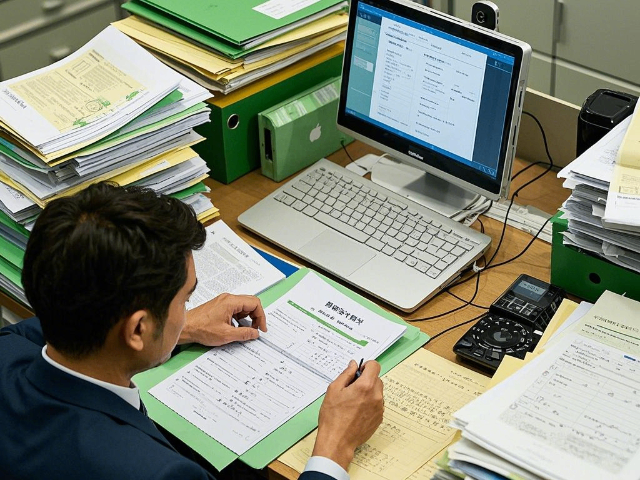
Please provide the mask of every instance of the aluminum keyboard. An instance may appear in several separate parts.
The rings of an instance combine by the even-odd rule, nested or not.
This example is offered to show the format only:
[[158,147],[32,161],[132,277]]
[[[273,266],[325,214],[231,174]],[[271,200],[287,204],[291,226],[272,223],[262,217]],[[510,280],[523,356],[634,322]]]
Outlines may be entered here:
[[460,225],[461,234],[454,228],[442,224],[435,213],[432,217],[424,211],[420,212],[385,194],[385,189],[369,182],[365,185],[335,171],[320,167],[303,176],[276,195],[274,199],[359,242],[415,269],[421,273],[435,279],[450,265],[475,246],[463,231],[469,228]]

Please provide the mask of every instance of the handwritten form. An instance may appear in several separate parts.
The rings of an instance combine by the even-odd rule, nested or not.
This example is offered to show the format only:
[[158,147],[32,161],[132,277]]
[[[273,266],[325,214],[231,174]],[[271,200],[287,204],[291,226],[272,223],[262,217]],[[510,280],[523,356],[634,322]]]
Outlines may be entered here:
[[[384,385],[385,410],[383,422],[371,439],[358,449],[349,471],[352,480],[376,479],[401,480],[411,477],[416,480],[429,477],[433,467],[427,464],[454,438],[455,430],[448,426],[452,413],[482,393],[489,378],[448,361],[424,349],[420,349],[382,377]],[[311,454],[315,440],[315,431],[279,457],[280,461],[301,472]]]
[[464,436],[483,447],[545,478],[566,480],[576,478],[587,479],[616,478],[621,480],[636,479],[640,468],[640,316],[638,303],[606,291],[593,309],[534,360],[482,397],[455,414],[456,420],[464,425]]
[[381,317],[335,289],[310,271],[298,284],[265,309],[269,331],[261,334],[258,340],[213,348],[151,389],[149,393],[181,416],[237,454],[243,453],[325,392],[328,385],[347,365],[350,359],[373,359],[403,335],[406,327]]

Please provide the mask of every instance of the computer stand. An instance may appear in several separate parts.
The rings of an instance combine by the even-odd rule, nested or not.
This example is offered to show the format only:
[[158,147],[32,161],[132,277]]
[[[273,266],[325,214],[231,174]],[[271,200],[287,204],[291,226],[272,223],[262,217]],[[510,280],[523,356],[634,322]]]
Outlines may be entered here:
[[364,157],[376,156],[380,158],[373,166],[371,172],[371,180],[375,183],[404,197],[444,215],[450,217],[467,207],[477,199],[477,195],[436,176],[428,174],[424,171],[388,157],[369,154]]

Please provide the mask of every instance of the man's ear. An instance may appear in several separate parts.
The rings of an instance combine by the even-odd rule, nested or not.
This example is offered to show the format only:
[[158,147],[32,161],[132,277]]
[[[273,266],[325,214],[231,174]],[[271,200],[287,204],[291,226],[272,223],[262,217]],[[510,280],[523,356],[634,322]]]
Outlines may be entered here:
[[124,341],[127,346],[138,352],[143,350],[146,341],[149,341],[153,333],[153,322],[149,313],[145,310],[139,310],[123,320],[122,329],[121,329]]

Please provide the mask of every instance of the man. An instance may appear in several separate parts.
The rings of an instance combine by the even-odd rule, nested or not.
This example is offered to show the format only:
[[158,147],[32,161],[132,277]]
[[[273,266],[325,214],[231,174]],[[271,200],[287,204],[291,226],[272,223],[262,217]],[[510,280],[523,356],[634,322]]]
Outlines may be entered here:
[[[136,387],[131,381],[132,376],[168,360],[177,343],[196,342],[212,346],[253,339],[268,328],[264,312],[257,297],[223,295],[188,313],[184,307],[197,283],[192,251],[203,245],[206,236],[192,209],[179,201],[144,189],[116,187],[102,182],[74,196],[53,201],[44,209],[31,233],[24,260],[23,286],[37,317],[0,330],[0,477],[11,479],[203,479],[212,477],[201,466],[179,454],[146,416]],[[300,479],[348,478],[346,471],[357,446],[369,438],[383,419],[382,383],[378,377],[380,366],[375,362],[367,362],[358,381],[352,382],[358,366],[353,361],[329,387],[320,412],[318,434],[312,458]],[[252,327],[232,327],[231,318],[251,317]]]

